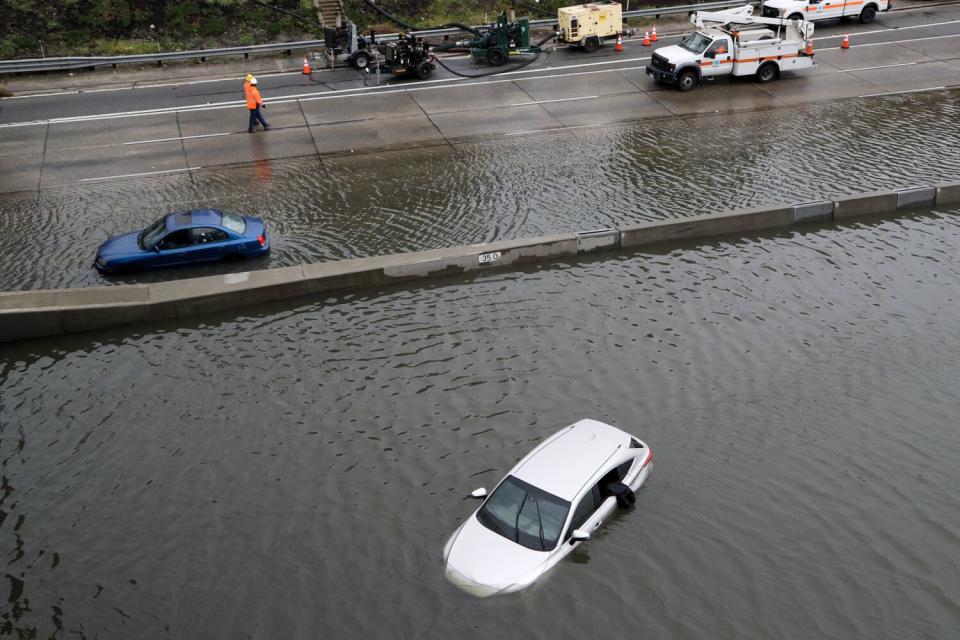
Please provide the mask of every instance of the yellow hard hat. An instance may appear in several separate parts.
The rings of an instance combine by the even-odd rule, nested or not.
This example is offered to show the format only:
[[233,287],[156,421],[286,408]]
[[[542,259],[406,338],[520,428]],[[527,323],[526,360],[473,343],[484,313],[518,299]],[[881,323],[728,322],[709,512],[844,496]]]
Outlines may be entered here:
[[252,73],[248,73],[245,78],[245,82],[249,82],[254,79],[254,75]]

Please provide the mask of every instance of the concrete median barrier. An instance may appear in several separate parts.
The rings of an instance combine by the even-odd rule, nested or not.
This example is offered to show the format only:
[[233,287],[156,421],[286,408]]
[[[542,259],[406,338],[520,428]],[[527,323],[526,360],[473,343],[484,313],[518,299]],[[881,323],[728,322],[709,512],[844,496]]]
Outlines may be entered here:
[[513,240],[338,261],[147,284],[91,288],[0,293],[0,342],[95,330],[119,325],[177,319],[333,291],[387,285],[406,281],[508,267],[594,252],[729,235],[742,235],[801,224],[893,212],[899,210],[960,202],[960,182],[872,193],[839,199],[718,213],[649,223],[617,229],[603,229],[520,240]]
[[960,183],[940,184],[936,188],[935,202],[936,206],[940,206],[960,203]]
[[793,222],[798,224],[803,223],[828,221],[833,218],[834,206],[834,201],[817,201],[805,203],[797,204],[793,206]]
[[935,202],[935,195],[936,191],[934,187],[925,186],[900,189],[897,192],[897,210],[901,210],[915,208],[928,208],[933,206]]
[[758,231],[786,226],[793,224],[793,206],[786,207],[749,209],[726,213],[702,215],[676,220],[646,223],[621,229],[621,247],[625,248],[657,243],[687,239]]
[[834,219],[839,219],[893,212],[897,210],[898,200],[898,195],[896,191],[884,191],[867,194],[841,198],[834,201]]

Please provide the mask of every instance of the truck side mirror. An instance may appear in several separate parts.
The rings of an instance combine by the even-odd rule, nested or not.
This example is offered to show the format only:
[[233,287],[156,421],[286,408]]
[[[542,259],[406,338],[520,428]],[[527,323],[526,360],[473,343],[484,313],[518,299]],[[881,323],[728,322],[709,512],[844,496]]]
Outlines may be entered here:
[[716,56],[716,51],[709,51],[704,54],[705,59],[706,58],[714,59]]
[[486,497],[487,493],[486,488],[479,488],[469,493],[469,497],[473,499],[481,499]]

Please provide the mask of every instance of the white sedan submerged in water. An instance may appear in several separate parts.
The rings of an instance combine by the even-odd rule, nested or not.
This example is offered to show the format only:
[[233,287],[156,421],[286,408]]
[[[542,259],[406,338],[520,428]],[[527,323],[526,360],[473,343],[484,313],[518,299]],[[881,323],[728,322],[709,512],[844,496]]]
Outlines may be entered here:
[[445,574],[450,582],[470,593],[482,597],[516,592],[527,588],[600,527],[619,504],[626,507],[635,501],[633,493],[643,485],[652,470],[652,451],[644,442],[617,428],[594,420],[584,419],[554,434],[517,463],[490,495],[482,487],[469,495],[475,498],[485,498],[484,503],[453,533],[443,549]]

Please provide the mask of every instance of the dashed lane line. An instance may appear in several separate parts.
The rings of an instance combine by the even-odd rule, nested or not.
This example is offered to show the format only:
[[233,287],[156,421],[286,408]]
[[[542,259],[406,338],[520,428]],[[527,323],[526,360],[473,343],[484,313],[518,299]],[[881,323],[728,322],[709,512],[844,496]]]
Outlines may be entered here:
[[194,167],[175,169],[126,174],[79,179],[78,182],[89,182],[114,179],[116,178],[139,177],[153,175],[167,174],[202,169],[198,166]]
[[204,138],[217,137],[231,135],[231,132],[224,132],[222,133],[206,134],[158,139],[135,141],[125,142],[124,145],[134,145],[183,140],[190,139]]

